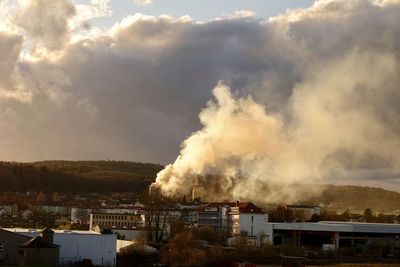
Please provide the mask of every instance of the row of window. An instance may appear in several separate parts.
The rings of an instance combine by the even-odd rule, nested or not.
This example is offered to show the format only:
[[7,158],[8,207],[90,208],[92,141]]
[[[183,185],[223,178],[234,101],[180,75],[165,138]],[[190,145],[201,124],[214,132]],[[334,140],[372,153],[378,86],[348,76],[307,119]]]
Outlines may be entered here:
[[114,226],[137,227],[139,224],[136,222],[121,222],[103,221],[93,221],[93,225],[108,226]]
[[104,220],[129,220],[134,218],[132,216],[124,215],[117,215],[99,214],[93,214],[93,219]]

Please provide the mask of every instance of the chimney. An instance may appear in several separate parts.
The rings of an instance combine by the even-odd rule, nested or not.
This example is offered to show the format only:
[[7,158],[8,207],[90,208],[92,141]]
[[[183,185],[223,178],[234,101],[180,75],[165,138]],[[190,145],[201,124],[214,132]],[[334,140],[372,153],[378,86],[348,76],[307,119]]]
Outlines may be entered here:
[[149,198],[152,199],[156,199],[161,197],[161,191],[160,187],[155,184],[151,184],[149,188]]
[[40,235],[44,241],[48,242],[49,244],[53,244],[54,235],[54,231],[47,227],[45,229],[41,231]]
[[236,206],[238,207],[240,203],[240,201],[238,199],[236,202]]
[[196,198],[196,195],[195,192],[196,194],[195,190],[195,186],[193,186],[192,191],[192,202],[194,202]]
[[149,195],[150,197],[154,195],[155,193],[156,195],[157,188],[155,184],[151,184],[149,187]]

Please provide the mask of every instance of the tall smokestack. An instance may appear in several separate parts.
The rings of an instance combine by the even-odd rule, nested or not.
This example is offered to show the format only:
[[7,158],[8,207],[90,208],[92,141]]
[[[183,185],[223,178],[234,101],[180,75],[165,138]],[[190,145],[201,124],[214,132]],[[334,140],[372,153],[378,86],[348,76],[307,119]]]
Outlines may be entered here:
[[155,184],[151,184],[149,187],[149,197],[153,197],[159,194],[160,194],[160,188],[159,186]]
[[192,201],[194,202],[196,198],[196,188],[197,187],[193,186],[192,191]]

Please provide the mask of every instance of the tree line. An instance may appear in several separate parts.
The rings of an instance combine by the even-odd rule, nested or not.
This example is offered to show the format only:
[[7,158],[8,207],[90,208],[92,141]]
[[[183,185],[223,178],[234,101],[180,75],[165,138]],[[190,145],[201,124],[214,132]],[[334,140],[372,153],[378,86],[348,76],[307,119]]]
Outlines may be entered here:
[[145,191],[153,180],[160,169],[159,165],[150,166],[147,164],[138,164],[135,169],[131,169],[128,171],[121,171],[115,166],[113,174],[108,173],[105,179],[103,174],[104,169],[100,168],[97,161],[91,167],[89,163],[85,163],[86,169],[89,165],[92,170],[97,170],[89,175],[80,175],[77,172],[61,170],[53,164],[48,167],[46,164],[4,162],[0,162],[0,190],[4,192],[10,191],[17,192],[36,191],[55,192],[53,191],[62,192],[124,192],[128,191],[138,193]]

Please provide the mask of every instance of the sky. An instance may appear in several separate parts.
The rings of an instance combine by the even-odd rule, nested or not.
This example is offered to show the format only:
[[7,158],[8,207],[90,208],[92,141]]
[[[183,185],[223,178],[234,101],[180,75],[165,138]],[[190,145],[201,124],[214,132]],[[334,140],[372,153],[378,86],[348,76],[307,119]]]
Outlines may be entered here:
[[[200,1],[176,0],[163,0],[149,1],[148,5],[145,1],[123,0],[114,0],[109,4],[113,14],[109,17],[98,20],[95,24],[105,27],[110,25],[130,14],[139,13],[157,16],[167,14],[176,17],[184,16],[188,15],[197,21],[201,21],[205,22],[233,14],[237,11],[244,10],[253,12],[257,17],[264,18],[275,16],[289,9],[311,6],[314,0],[283,0],[279,1],[271,0],[205,0]],[[91,2],[88,0],[77,0],[76,3],[86,3]]]
[[[317,1],[215,0],[190,1],[186,0],[113,0],[0,0],[0,160],[15,161],[33,161],[51,159],[68,159],[125,160],[172,164],[160,179],[171,190],[182,185],[181,176],[220,172],[235,177],[246,175],[253,178],[245,183],[255,183],[259,179],[285,179],[289,182],[352,183],[400,188],[400,114],[399,106],[400,0],[321,0]],[[240,183],[224,181],[227,185]]]

